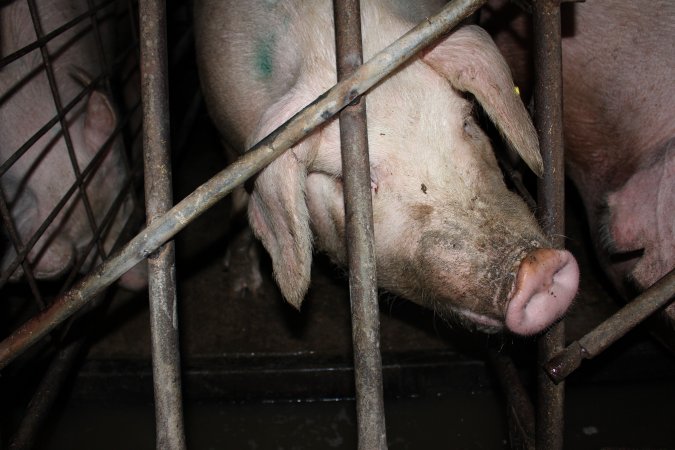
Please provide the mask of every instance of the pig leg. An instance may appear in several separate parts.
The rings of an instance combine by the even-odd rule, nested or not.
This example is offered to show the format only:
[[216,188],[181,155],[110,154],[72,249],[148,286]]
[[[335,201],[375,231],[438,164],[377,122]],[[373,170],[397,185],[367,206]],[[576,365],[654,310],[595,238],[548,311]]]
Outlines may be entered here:
[[262,275],[260,270],[261,250],[259,246],[259,242],[256,240],[250,227],[245,225],[229,242],[224,260],[224,264],[229,276],[229,284],[235,295],[241,298],[249,294],[255,296],[259,293],[263,283]]

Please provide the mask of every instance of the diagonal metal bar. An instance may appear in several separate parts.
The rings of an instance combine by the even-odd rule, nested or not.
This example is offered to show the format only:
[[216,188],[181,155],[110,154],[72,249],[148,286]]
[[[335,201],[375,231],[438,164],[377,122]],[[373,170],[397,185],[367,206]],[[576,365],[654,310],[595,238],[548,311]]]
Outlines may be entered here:
[[487,0],[456,0],[444,8],[440,13],[425,20],[361,66],[352,75],[333,87],[253,147],[233,163],[198,188],[169,211],[150,224],[126,245],[81,280],[67,293],[57,298],[50,307],[31,319],[0,343],[0,369],[6,365],[122,275],[174,236],[205,211],[246,181],[297,142],[308,135],[318,126],[328,121],[339,111],[376,84],[422,49],[436,40],[478,9]]
[[672,302],[675,297],[675,268],[654,284],[651,288],[640,295],[590,332],[578,340],[572,343],[546,363],[545,370],[555,383],[559,383],[580,366],[583,359],[591,359],[599,354],[637,325],[656,311]]
[[[538,186],[538,218],[547,236],[555,247],[564,248],[564,174],[562,116],[562,86],[561,75],[562,63],[560,5],[560,0],[533,0],[533,14],[535,78],[534,94],[535,110],[535,125],[538,131],[544,168],[544,175]],[[564,321],[561,321],[540,338],[538,343],[537,394],[537,418],[535,434],[535,444],[537,449],[562,450],[563,446],[564,411],[564,399],[565,391],[563,382],[557,385],[552,382],[541,367],[553,355],[560,351],[564,345],[565,337]]]

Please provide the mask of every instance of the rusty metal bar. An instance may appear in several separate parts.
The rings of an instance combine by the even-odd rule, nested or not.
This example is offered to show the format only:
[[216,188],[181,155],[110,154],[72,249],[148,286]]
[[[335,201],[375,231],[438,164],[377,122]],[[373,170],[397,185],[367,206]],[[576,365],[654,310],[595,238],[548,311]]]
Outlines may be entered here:
[[86,343],[84,340],[78,340],[70,344],[56,355],[47,370],[28,406],[27,411],[16,433],[13,437],[9,449],[13,450],[27,450],[34,447],[36,438],[55,402],[61,389],[72,370],[75,360],[81,353]]
[[192,221],[283,153],[298,141],[308,135],[318,126],[328,121],[345,106],[364,93],[423,48],[429,45],[478,9],[487,0],[456,0],[448,5],[438,14],[422,22],[357,69],[354,74],[331,88],[253,147],[229,166],[204,183],[169,211],[151,223],[119,251],[115,253],[80,281],[67,293],[55,299],[51,306],[25,323],[10,336],[0,343],[0,369],[6,365],[64,320],[84,305],[94,296],[174,236]]
[[580,366],[583,359],[591,359],[601,353],[616,341],[649,316],[675,299],[675,269],[667,274],[655,283],[651,288],[640,295],[579,340],[572,343],[546,363],[545,370],[555,383],[559,383]]
[[[562,89],[561,72],[562,64],[561,41],[560,0],[533,0],[533,22],[535,81],[534,91],[535,113],[535,125],[538,132],[544,167],[544,175],[538,186],[538,218],[553,246],[557,248],[564,248],[564,174],[562,120]],[[550,450],[563,449],[564,409],[564,383],[554,384],[541,366],[564,347],[565,333],[564,322],[561,321],[549,330],[538,342],[537,399],[536,448]]]
[[[365,97],[360,97],[340,112],[339,119],[341,141],[345,211],[345,228],[348,259],[356,394],[358,445],[359,450],[387,449],[384,409],[381,354],[380,349],[380,326],[373,227],[372,204]],[[362,64],[362,42],[359,0],[334,0],[337,72],[339,81],[349,76]]]
[[488,358],[496,373],[498,381],[506,397],[507,405],[508,425],[511,448],[524,449],[530,450],[535,448],[535,415],[533,405],[510,356],[500,354],[491,349],[488,353]]
[[[161,0],[140,0],[139,5],[140,28],[141,88],[143,109],[143,140],[146,208],[147,223],[151,224],[172,207],[173,201],[171,182],[170,136],[167,41],[166,36],[166,4]],[[148,257],[148,267],[154,394],[155,398],[156,446],[158,450],[176,450],[186,448],[183,422],[175,270],[175,256],[174,241],[169,241]]]

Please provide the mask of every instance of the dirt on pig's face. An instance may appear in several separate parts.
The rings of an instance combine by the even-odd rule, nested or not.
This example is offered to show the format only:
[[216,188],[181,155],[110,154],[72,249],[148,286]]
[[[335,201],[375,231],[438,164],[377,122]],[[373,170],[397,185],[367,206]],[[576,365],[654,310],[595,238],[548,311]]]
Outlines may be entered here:
[[[457,93],[430,69],[419,62],[418,70],[400,73],[371,93],[367,99],[371,177],[378,284],[387,290],[432,308],[444,316],[455,316],[486,331],[502,329],[509,295],[521,260],[532,249],[546,246],[546,241],[522,199],[507,189],[488,138],[475,121],[472,102]],[[329,254],[339,263],[346,264],[343,203],[337,127],[333,125],[322,131],[320,148],[307,181],[307,198],[316,246]]]

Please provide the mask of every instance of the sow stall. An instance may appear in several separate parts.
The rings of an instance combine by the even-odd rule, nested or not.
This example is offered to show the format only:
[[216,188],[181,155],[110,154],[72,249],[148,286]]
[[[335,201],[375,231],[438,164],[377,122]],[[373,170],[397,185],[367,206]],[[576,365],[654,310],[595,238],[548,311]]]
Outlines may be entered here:
[[[107,261],[79,280],[77,267],[58,285],[36,281],[26,256],[39,237],[38,233],[28,243],[20,241],[4,193],[0,198],[3,225],[18,256],[0,280],[3,292],[18,291],[6,281],[20,264],[23,268],[26,285],[40,312],[27,319],[21,305],[4,320],[0,350],[0,366],[5,371],[15,359],[30,369],[29,358],[54,358],[42,381],[46,388],[36,392],[20,426],[12,430],[11,448],[27,448],[50,413],[50,395],[54,395],[85,344],[74,345],[67,336],[71,317],[91,303],[102,303],[103,293],[118,277],[145,258],[148,262],[157,448],[186,448],[182,406],[179,334],[175,317],[177,294],[173,237],[204,212],[321,123],[339,114],[344,135],[354,140],[342,140],[346,171],[352,176],[346,176],[346,208],[352,208],[354,220],[347,224],[350,249],[350,279],[350,283],[358,448],[387,448],[382,360],[380,353],[380,312],[373,273],[372,237],[368,233],[370,184],[363,171],[368,157],[363,147],[366,124],[362,121],[358,97],[408,58],[477,10],[484,1],[454,1],[362,67],[340,67],[340,83],[239,159],[173,206],[170,145],[180,149],[195,121],[200,97],[189,97],[185,114],[174,114],[185,121],[171,137],[169,122],[169,58],[167,52],[167,6],[157,1],[139,1],[137,13],[133,2],[122,2],[115,18],[139,25],[139,37],[112,62],[101,79],[113,85],[135,82],[133,73],[121,69],[124,61],[138,51],[142,105],[128,105],[117,131],[126,134],[130,172],[140,171],[141,158],[134,146],[133,113],[142,108],[146,227],[111,256],[104,254],[94,240],[89,247]],[[672,273],[587,336],[565,347],[565,325],[561,322],[539,340],[536,376],[537,403],[534,409],[509,358],[497,354],[491,356],[504,385],[512,421],[512,445],[550,449],[563,447],[565,378],[586,358],[593,357],[647,316],[672,300],[675,282]],[[536,123],[547,173],[538,186],[537,210],[556,246],[564,246],[564,174],[562,156],[560,57],[560,3],[549,0],[532,1],[538,81],[535,87]],[[336,1],[338,55],[354,51],[341,48],[359,45],[358,2]],[[93,31],[98,32],[99,13],[112,3],[90,4],[91,12],[45,35],[35,23],[37,42],[0,60],[0,69],[35,49],[46,49],[48,40],[82,21],[90,21]],[[89,171],[73,168],[80,177],[68,195],[81,195]],[[0,176],[31,146],[30,140],[2,165]],[[58,105],[59,115],[43,127],[42,134],[66,116],[68,106]],[[189,26],[183,38],[175,39],[174,50],[189,47]],[[43,70],[50,72],[50,53],[42,50]],[[91,222],[105,228],[107,221],[101,217]],[[16,372],[9,379],[20,389]],[[131,189],[134,176],[130,176],[125,189]],[[321,374],[309,379],[321,384]],[[95,312],[84,320],[95,321]],[[94,230],[97,239],[103,232]],[[35,1],[27,2],[35,10]]]

